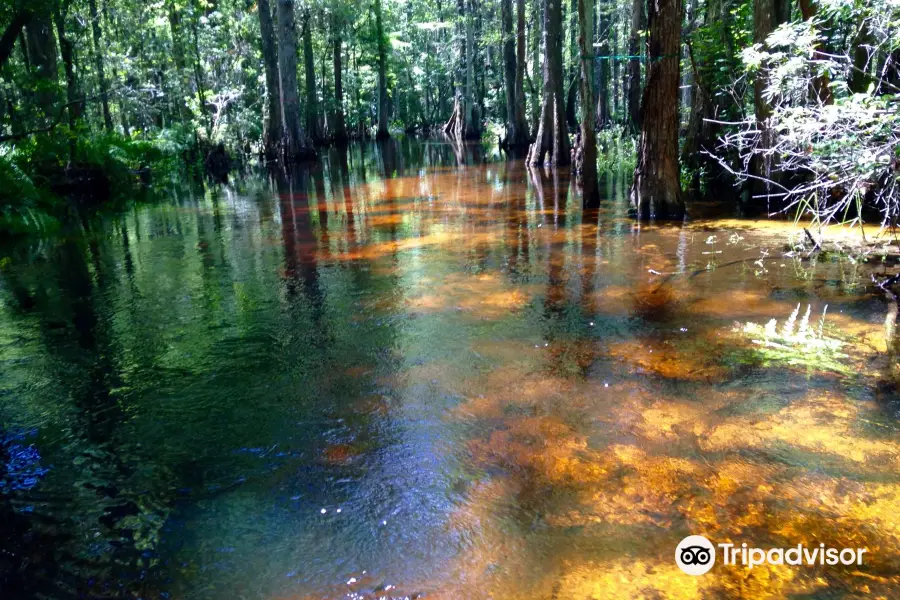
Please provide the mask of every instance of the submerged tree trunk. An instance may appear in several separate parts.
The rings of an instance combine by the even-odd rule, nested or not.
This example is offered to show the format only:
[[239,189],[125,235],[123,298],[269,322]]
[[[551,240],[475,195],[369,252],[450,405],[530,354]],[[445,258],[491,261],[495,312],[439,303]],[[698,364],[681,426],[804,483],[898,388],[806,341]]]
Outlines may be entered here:
[[105,131],[111,131],[113,128],[108,96],[108,84],[106,80],[104,66],[104,54],[102,50],[102,34],[96,0],[89,0],[89,5],[91,20],[93,45],[92,46],[93,56],[95,67],[97,71],[98,81],[100,89],[100,97],[104,122]]
[[570,148],[565,116],[565,100],[563,86],[561,11],[560,0],[544,0],[544,16],[543,20],[544,36],[543,99],[540,118],[535,140],[530,149],[527,163],[534,165],[543,163],[558,166],[568,165],[571,159]]
[[383,27],[382,10],[382,0],[375,0],[375,7],[376,29],[378,54],[378,119],[376,139],[386,139],[390,137],[388,126],[388,102],[387,79],[386,71],[387,67],[386,47]]
[[282,100],[282,112],[284,123],[282,150],[286,160],[303,160],[315,158],[315,152],[301,124],[301,120],[297,74],[297,36],[293,0],[278,0],[278,53]]
[[339,24],[336,17],[332,25],[333,31],[333,60],[334,82],[335,96],[334,94],[335,110],[334,142],[340,145],[347,143],[347,136],[343,103],[342,55],[342,38],[339,29]]
[[264,142],[265,155],[270,159],[278,156],[284,130],[281,103],[281,91],[278,62],[278,53],[275,38],[275,33],[269,0],[258,0],[257,8],[259,13],[262,53],[264,62],[268,113],[265,127]]
[[627,99],[629,123],[633,131],[641,131],[641,62],[640,58],[641,48],[641,34],[646,28],[645,0],[632,0],[632,17],[628,48],[629,59],[627,71],[628,84]]
[[319,106],[315,76],[315,68],[312,44],[312,38],[310,22],[311,16],[307,8],[303,13],[302,34],[306,89],[306,125],[307,131],[314,145],[319,145],[323,143],[323,137],[320,124]]
[[641,135],[638,156],[631,193],[632,208],[639,219],[683,219],[685,212],[681,189],[678,150],[679,117],[678,112],[681,26],[683,13],[682,0],[655,0],[650,3],[648,16],[649,34],[648,53],[649,63],[647,83],[643,94]]
[[597,153],[592,102],[594,95],[593,77],[594,73],[593,54],[594,4],[593,0],[577,0],[578,32],[578,42],[580,57],[581,79],[581,107],[580,142],[577,150],[575,165],[581,182],[584,206],[595,207],[599,205],[599,195],[597,183]]

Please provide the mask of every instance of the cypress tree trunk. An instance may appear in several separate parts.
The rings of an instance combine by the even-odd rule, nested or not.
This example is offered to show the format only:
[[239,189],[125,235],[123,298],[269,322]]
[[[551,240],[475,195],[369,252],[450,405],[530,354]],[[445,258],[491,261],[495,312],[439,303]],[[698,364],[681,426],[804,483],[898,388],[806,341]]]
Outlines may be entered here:
[[458,17],[456,30],[458,46],[458,59],[455,78],[456,83],[453,113],[444,127],[444,133],[458,140],[480,138],[480,128],[475,121],[474,100],[473,96],[474,90],[474,25],[471,12],[471,1],[467,12],[466,5],[466,0],[457,0],[457,9]]
[[590,99],[594,98],[593,79],[594,70],[593,59],[593,30],[594,4],[593,0],[577,0],[578,32],[578,41],[580,56],[581,80],[581,107],[580,142],[576,155],[576,169],[581,181],[584,206],[595,207],[599,205],[599,195],[597,183],[597,153],[592,106]]
[[679,116],[678,112],[681,28],[683,13],[682,0],[655,0],[649,4],[649,38],[648,49],[649,65],[647,83],[643,95],[642,126],[637,165],[631,190],[632,209],[639,219],[682,219],[685,213],[680,184],[680,172],[678,150]]
[[568,133],[566,129],[565,106],[562,75],[563,71],[562,58],[561,0],[544,0],[544,16],[543,21],[544,35],[543,100],[535,142],[531,146],[528,157],[528,163],[533,165],[544,164],[559,166],[568,165],[571,160]]
[[[759,70],[754,81],[754,109],[760,135],[760,144],[751,161],[751,173],[756,176],[750,187],[752,196],[751,203],[761,209],[764,198],[767,211],[769,207],[770,185],[767,180],[771,179],[776,166],[768,151],[776,145],[775,133],[769,122],[772,112],[771,106],[764,96],[764,92],[768,84],[768,67],[764,63]],[[768,37],[783,21],[786,11],[783,6],[787,0],[753,0],[753,38],[755,44],[765,44]]]
[[282,113],[284,124],[282,149],[285,160],[301,160],[314,159],[316,155],[309,140],[302,127],[301,120],[297,74],[297,35],[293,0],[278,0],[278,52],[282,99]]
[[598,96],[596,110],[596,128],[604,129],[611,123],[610,110],[610,88],[612,84],[610,74],[611,70],[610,48],[609,40],[611,33],[610,20],[605,2],[600,3],[598,26],[601,43],[599,52],[602,57],[599,62]]
[[525,0],[517,0],[517,29],[516,52],[517,59],[514,109],[514,119],[517,124],[515,132],[517,136],[514,141],[515,146],[524,150],[527,149],[530,137],[526,112],[526,102],[524,82],[526,70],[526,32],[525,28],[526,16]]
[[315,69],[310,26],[311,16],[309,10],[305,8],[303,15],[302,33],[306,91],[306,125],[307,131],[314,145],[319,145],[323,143],[323,137],[320,124],[317,90],[315,76]]
[[278,65],[278,55],[275,37],[275,32],[269,0],[258,0],[257,8],[260,22],[261,42],[266,84],[268,113],[266,122],[264,138],[264,145],[266,156],[270,159],[278,156],[284,130],[282,118],[281,95],[281,90]]
[[376,139],[386,139],[390,137],[388,126],[388,98],[386,72],[386,54],[385,39],[383,27],[382,10],[382,4],[381,0],[375,0],[376,33],[377,37],[378,59],[378,121]]
[[[11,55],[17,39],[23,39],[22,34],[23,29],[32,17],[32,13],[25,9],[21,9],[13,15],[10,22],[0,37],[0,69],[4,66],[9,59]],[[24,56],[23,57],[26,65],[26,69],[30,69],[27,53],[23,42],[22,48]]]
[[[519,52],[516,46],[521,46],[521,63],[524,63],[524,39],[514,34],[512,24],[512,0],[502,0],[501,4],[503,39],[503,48],[505,72],[505,84],[507,116],[507,132],[505,142],[505,146],[511,155],[518,156],[527,150],[527,139],[528,135],[524,112],[524,89],[521,79],[522,75]],[[524,30],[524,15],[520,10],[520,24]],[[523,0],[519,4],[524,4]]]
[[28,52],[36,77],[43,82],[35,95],[35,99],[45,118],[50,119],[55,118],[57,110],[58,69],[56,40],[49,13],[41,12],[35,14],[25,28],[25,36]]
[[540,115],[540,95],[537,89],[537,83],[539,79],[538,74],[542,73],[541,64],[541,42],[542,20],[541,16],[542,8],[542,0],[532,0],[532,16],[531,20],[532,46],[531,50],[532,54],[531,85],[531,131],[536,132],[539,125]]
[[619,98],[621,89],[620,84],[620,61],[618,57],[620,53],[619,42],[619,30],[618,26],[619,16],[619,11],[615,10],[610,21],[611,54],[615,57],[610,59],[612,74],[612,83],[611,87],[612,103],[612,111],[610,114],[610,120],[615,121],[619,113]]
[[338,145],[342,145],[347,142],[347,138],[343,100],[342,59],[342,40],[339,29],[339,24],[336,17],[332,25],[333,29],[333,60],[335,99],[335,119],[334,140]]
[[104,59],[101,42],[102,34],[100,24],[100,19],[97,8],[96,0],[89,0],[89,6],[91,18],[92,34],[93,45],[92,46],[94,63],[97,71],[101,95],[101,102],[105,130],[110,132],[113,128],[108,97],[108,84],[106,80],[104,68]]
[[195,6],[195,14],[192,22],[194,61],[194,74],[198,95],[198,102],[201,118],[205,118],[207,122],[207,137],[211,142],[213,134],[213,117],[207,105],[207,97],[204,80],[204,74],[200,55],[199,44],[199,6]]
[[641,51],[640,32],[646,29],[645,0],[632,0],[632,17],[628,48],[628,54],[633,58],[629,59],[627,72],[628,84],[627,98],[629,122],[633,131],[641,131],[641,62],[639,56]]
[[[69,129],[74,129],[77,121],[81,116],[83,104],[79,100],[79,95],[74,63],[74,44],[66,35],[65,22],[65,14],[68,10],[68,2],[64,2],[62,7],[53,13],[57,35],[60,45],[60,50],[63,61],[66,83],[67,113]],[[72,143],[74,151],[74,139]]]
[[[814,78],[811,87],[810,93],[813,99],[820,101],[824,104],[832,104],[833,98],[829,85],[829,75],[826,73]],[[799,4],[802,18],[805,22],[814,17],[815,17],[818,11],[818,3],[814,0],[800,0]],[[814,59],[822,57],[818,49],[820,45],[816,44],[815,49]]]

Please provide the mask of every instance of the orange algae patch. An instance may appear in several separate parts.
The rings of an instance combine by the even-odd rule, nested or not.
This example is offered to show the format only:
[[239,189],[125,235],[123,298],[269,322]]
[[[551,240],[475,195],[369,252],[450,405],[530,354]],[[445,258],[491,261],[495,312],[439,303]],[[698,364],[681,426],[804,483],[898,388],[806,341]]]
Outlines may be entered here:
[[693,381],[716,381],[724,379],[728,374],[728,370],[722,366],[707,352],[698,352],[696,348],[691,348],[664,342],[631,340],[614,344],[609,347],[609,354],[613,357],[628,363],[635,369],[640,369],[662,377]]
[[486,274],[473,276],[455,273],[448,276],[438,285],[418,286],[428,292],[407,301],[408,308],[416,312],[436,312],[452,310],[461,310],[478,317],[496,319],[501,318],[526,306],[531,300],[536,289],[528,289],[521,286],[514,287],[506,283],[499,276]]
[[703,593],[709,590],[711,577],[694,577],[684,574],[677,566],[671,556],[653,560],[624,558],[602,562],[575,562],[570,560],[563,566],[564,572],[558,580],[556,598],[571,600],[621,600],[625,599],[668,600],[682,600],[708,597]]
[[585,486],[605,479],[609,469],[587,447],[586,438],[575,434],[571,426],[553,417],[523,417],[512,422],[508,429],[494,431],[486,441],[476,440],[469,443],[469,450],[477,464],[503,466],[514,471],[523,470],[527,472],[527,476],[537,484],[573,486]]
[[713,428],[700,444],[707,451],[732,450],[742,448],[771,449],[774,443],[781,443],[821,455],[826,459],[835,459],[852,462],[865,469],[872,467],[894,469],[900,468],[900,444],[892,441],[872,439],[860,434],[858,421],[859,411],[858,407],[828,393],[824,393],[792,404],[773,415],[762,419],[749,417],[734,419]]

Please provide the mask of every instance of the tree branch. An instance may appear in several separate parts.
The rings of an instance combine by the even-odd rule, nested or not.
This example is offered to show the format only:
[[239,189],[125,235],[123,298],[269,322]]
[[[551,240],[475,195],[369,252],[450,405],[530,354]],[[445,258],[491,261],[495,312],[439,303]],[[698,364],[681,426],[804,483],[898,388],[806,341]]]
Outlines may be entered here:
[[26,24],[30,21],[32,16],[30,11],[23,9],[14,15],[12,22],[9,24],[0,39],[0,69],[4,66],[8,60],[12,52],[16,39]]

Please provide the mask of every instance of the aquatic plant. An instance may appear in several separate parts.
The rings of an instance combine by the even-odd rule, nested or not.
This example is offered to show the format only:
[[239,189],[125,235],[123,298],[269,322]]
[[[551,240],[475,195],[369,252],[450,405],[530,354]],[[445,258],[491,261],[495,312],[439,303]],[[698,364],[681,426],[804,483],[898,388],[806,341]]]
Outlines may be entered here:
[[822,314],[816,323],[811,323],[812,306],[808,305],[804,315],[800,316],[801,305],[799,302],[795,309],[781,325],[773,318],[764,325],[752,322],[736,325],[735,330],[751,340],[764,364],[778,363],[796,366],[803,366],[820,371],[830,371],[847,375],[853,372],[842,360],[848,356],[840,351],[845,344],[834,332],[826,332],[827,304],[823,309]]

